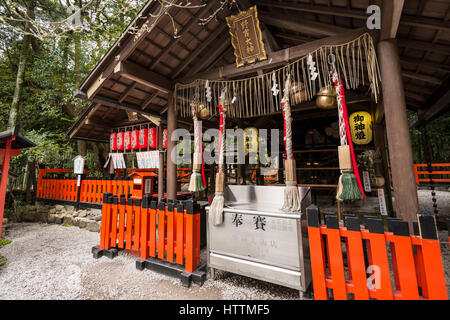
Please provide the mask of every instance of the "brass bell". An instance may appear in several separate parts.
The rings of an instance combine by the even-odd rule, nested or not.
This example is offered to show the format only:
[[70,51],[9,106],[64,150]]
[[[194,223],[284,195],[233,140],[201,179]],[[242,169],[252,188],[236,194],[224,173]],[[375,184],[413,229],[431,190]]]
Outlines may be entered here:
[[337,105],[336,92],[334,88],[330,86],[325,86],[327,87],[322,87],[318,93],[317,92],[316,104],[318,108],[325,109],[332,109],[336,107],[337,107]]
[[201,119],[205,119],[209,118],[210,114],[209,110],[204,104],[200,104],[198,107],[198,115]]

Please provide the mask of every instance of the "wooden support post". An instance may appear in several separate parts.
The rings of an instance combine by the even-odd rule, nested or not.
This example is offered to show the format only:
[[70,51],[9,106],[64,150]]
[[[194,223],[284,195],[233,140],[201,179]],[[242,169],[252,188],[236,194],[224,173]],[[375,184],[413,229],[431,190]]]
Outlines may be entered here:
[[391,184],[388,163],[388,157],[385,139],[385,128],[384,123],[374,123],[374,144],[376,149],[381,151],[380,152],[382,160],[382,170],[383,176],[385,180],[385,185],[383,186],[385,194],[387,211],[390,216],[393,216],[393,209],[391,188]]
[[13,138],[7,138],[5,145],[4,160],[3,158],[2,173],[0,183],[0,238],[1,240],[2,227],[4,211],[7,186],[9,169],[9,165],[11,153],[12,139]]
[[410,230],[412,230],[412,222],[415,218],[419,208],[418,203],[417,187],[414,176],[413,158],[406,108],[405,98],[399,57],[396,40],[391,39],[380,41],[378,45],[378,54],[380,62],[384,106],[388,141],[393,184],[395,197],[396,216],[409,222],[410,226]]
[[[177,117],[173,99],[173,92],[169,92],[168,97],[167,123],[167,128],[168,132],[167,139],[167,174],[166,178],[167,182],[167,199],[176,200],[177,190],[177,167],[175,155],[176,149],[176,143],[171,139],[173,131],[176,129]],[[174,159],[171,158],[174,157]]]
[[158,202],[159,200],[160,202],[163,197],[164,193],[164,158],[163,145],[162,130],[163,130],[161,126],[159,126],[157,130],[158,134],[157,140],[158,138],[159,159],[158,180]]

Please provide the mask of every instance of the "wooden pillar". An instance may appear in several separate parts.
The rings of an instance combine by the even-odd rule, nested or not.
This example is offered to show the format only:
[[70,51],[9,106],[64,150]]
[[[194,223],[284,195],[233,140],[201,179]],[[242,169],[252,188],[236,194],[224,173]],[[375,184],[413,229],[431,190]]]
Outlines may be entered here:
[[3,161],[1,177],[0,184],[0,240],[1,238],[3,218],[5,206],[5,202],[7,187],[9,169],[9,165],[11,153],[12,142],[12,138],[7,138],[5,145]]
[[164,193],[164,158],[163,145],[162,130],[163,130],[162,126],[158,126],[158,138],[157,136],[158,141],[159,155],[159,160],[158,179],[158,202],[159,200],[160,202],[163,197]]
[[385,128],[384,123],[374,123],[374,143],[376,150],[379,150],[380,152],[382,163],[382,171],[385,182],[384,188],[386,203],[387,210],[390,216],[393,216],[393,211],[392,196],[390,178],[388,163],[388,157],[386,145],[385,140]]
[[383,94],[384,109],[391,167],[395,201],[396,216],[409,222],[411,227],[411,221],[415,220],[419,208],[417,190],[414,173],[412,149],[408,124],[404,92],[401,69],[396,40],[392,39],[379,41],[378,48],[378,55],[380,63]]
[[177,169],[176,158],[172,160],[172,152],[175,152],[176,144],[171,138],[173,132],[176,128],[177,117],[174,103],[173,98],[173,92],[169,92],[168,97],[167,123],[168,134],[167,143],[167,177],[166,175],[167,183],[167,198],[170,199],[176,200],[177,190]]

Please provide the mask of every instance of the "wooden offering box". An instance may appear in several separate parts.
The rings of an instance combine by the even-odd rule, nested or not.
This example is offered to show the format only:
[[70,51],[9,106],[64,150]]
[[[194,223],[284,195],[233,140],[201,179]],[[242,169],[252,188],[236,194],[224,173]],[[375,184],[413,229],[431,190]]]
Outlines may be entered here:
[[134,172],[129,175],[129,177],[133,177],[132,194],[132,198],[138,199],[142,199],[143,195],[153,194],[153,179],[158,175],[152,172]]

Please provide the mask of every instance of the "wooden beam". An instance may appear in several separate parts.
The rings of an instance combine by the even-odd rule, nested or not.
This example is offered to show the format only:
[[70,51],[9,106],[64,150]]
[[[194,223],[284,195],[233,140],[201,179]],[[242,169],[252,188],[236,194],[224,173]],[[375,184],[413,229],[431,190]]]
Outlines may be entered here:
[[405,96],[413,99],[419,102],[424,102],[426,100],[425,97],[415,92],[412,92],[405,90]]
[[[151,63],[148,67],[151,69],[153,68],[159,63],[166,53],[168,53],[172,48],[185,33],[189,31],[192,27],[198,23],[197,19],[194,17],[195,18],[191,18],[190,22],[185,26],[183,28],[180,33],[178,38],[174,39],[173,40],[173,36],[172,39],[165,47]],[[209,12],[212,7],[216,5],[215,1],[210,1],[208,4],[201,9],[198,15],[198,17],[200,17]]]
[[396,38],[398,28],[404,4],[404,0],[398,0],[394,1],[383,1],[381,7],[381,23],[380,40],[392,39]]
[[137,86],[137,82],[133,82],[131,86],[128,87],[126,91],[122,94],[118,101],[121,102],[123,102],[129,95],[133,89]]
[[432,76],[422,75],[424,74],[419,74],[411,72],[403,71],[402,74],[404,77],[408,77],[408,78],[422,81],[434,84],[439,85],[442,83],[442,80]]
[[172,79],[176,78],[189,64],[203,52],[203,50],[207,48],[212,42],[217,41],[218,36],[224,32],[226,28],[226,24],[220,24],[216,30],[212,33],[203,41],[201,43],[194,51],[190,53],[188,57],[177,67],[175,69],[170,77]]
[[94,114],[96,110],[100,107],[100,104],[95,104],[88,113],[83,116],[82,114],[81,116],[82,118],[78,120],[77,119],[78,125],[70,132],[69,136],[69,139],[71,139],[81,127],[84,123],[87,118],[88,120],[90,116]]
[[[368,16],[365,11],[358,9],[352,9],[340,7],[315,5],[286,2],[260,0],[256,3],[260,6],[275,8],[286,9],[293,11],[306,12],[327,15],[352,18],[362,20],[366,20]],[[450,23],[437,19],[433,18],[417,17],[403,14],[400,21],[400,25],[419,27],[450,32]]]
[[419,207],[418,202],[417,187],[415,179],[413,163],[413,158],[403,85],[401,68],[396,41],[391,39],[378,42],[378,47],[380,67],[383,90],[383,99],[386,123],[386,129],[388,140],[390,162],[392,170],[392,178],[395,196],[396,216],[409,222],[410,230],[412,229],[412,222],[416,217]]
[[166,93],[167,93],[171,90],[173,86],[172,81],[160,75],[155,72],[148,70],[141,66],[135,63],[131,62],[119,62],[114,69],[114,73],[117,73],[126,78],[132,80],[141,84],[160,91]]
[[423,109],[419,114],[418,119],[414,125],[417,126],[421,126],[425,124],[434,119],[444,112],[450,108],[450,77],[448,77],[444,82],[427,100],[423,105]]
[[177,165],[176,160],[172,156],[176,148],[176,144],[175,141],[172,141],[172,134],[176,128],[177,116],[174,104],[173,93],[169,91],[168,98],[167,126],[167,139],[166,168],[166,173],[167,199],[176,200],[177,196]]
[[324,36],[331,36],[339,34],[347,31],[350,29],[341,27],[335,26],[329,24],[306,20],[307,19],[299,19],[295,15],[274,13],[259,12],[259,17],[264,23],[289,30],[297,32],[315,35]]
[[236,77],[243,75],[257,72],[257,70],[271,68],[279,66],[295,60],[302,57],[324,45],[339,45],[353,40],[362,34],[367,32],[375,36],[377,32],[363,28],[353,30],[334,36],[320,39],[296,46],[269,53],[266,60],[250,65],[237,68],[235,64],[232,64],[216,68],[206,72],[192,76],[186,76],[177,80],[180,83],[188,83],[199,78],[213,80]]
[[144,102],[141,107],[142,110],[146,109],[157,96],[158,96],[159,92],[157,90],[156,92],[150,95]]
[[439,63],[417,59],[415,59],[407,57],[400,57],[400,62],[404,64],[407,64],[419,66],[419,65],[426,68],[436,70],[447,73],[450,73],[450,65],[447,65]]
[[304,43],[309,42],[315,40],[307,37],[301,36],[294,34],[288,34],[279,32],[274,34],[275,37],[284,39],[297,43]]
[[430,51],[444,55],[450,55],[450,46],[449,46],[434,44],[422,41],[413,40],[405,39],[398,39],[397,41],[399,47],[403,47],[416,49],[426,51]]
[[160,115],[156,112],[146,111],[141,109],[141,107],[133,104],[124,102],[120,102],[116,100],[98,95],[91,99],[96,103],[100,104],[104,106],[111,107],[128,111],[131,111],[143,114],[146,114],[151,116],[160,117]]
[[227,47],[231,45],[229,37],[225,37],[217,40],[218,43],[216,47],[204,57],[197,62],[195,66],[192,67],[186,75],[186,76],[190,76],[202,70],[212,63]]

